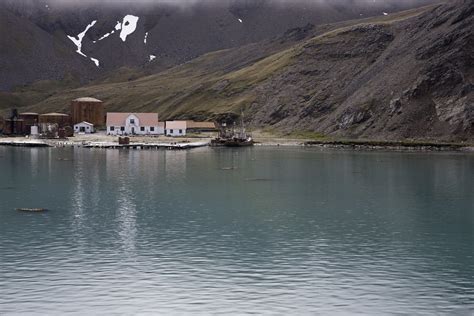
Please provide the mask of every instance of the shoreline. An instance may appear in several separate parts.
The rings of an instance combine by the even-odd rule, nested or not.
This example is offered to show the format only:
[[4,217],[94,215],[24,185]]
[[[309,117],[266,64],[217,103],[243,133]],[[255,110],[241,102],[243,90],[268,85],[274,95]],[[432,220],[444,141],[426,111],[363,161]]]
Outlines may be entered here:
[[305,146],[311,147],[340,148],[358,150],[380,150],[403,151],[437,152],[441,151],[446,152],[474,152],[474,144],[466,143],[451,143],[439,142],[417,141],[387,141],[365,140],[334,140],[330,141],[311,141],[305,142]]
[[[192,136],[180,138],[176,137],[167,137],[161,136],[157,137],[147,136],[130,137],[130,145],[118,145],[118,137],[103,135],[91,134],[89,135],[81,135],[65,139],[35,139],[24,137],[0,137],[0,146],[23,147],[51,147],[55,148],[66,147],[97,148],[153,149],[153,148],[180,149],[188,149],[207,146],[213,137],[202,137]],[[474,144],[470,143],[456,143],[421,141],[388,141],[366,140],[325,140],[295,139],[276,137],[255,137],[255,146],[260,147],[296,147],[342,149],[376,151],[389,150],[387,151],[420,152],[474,152]]]

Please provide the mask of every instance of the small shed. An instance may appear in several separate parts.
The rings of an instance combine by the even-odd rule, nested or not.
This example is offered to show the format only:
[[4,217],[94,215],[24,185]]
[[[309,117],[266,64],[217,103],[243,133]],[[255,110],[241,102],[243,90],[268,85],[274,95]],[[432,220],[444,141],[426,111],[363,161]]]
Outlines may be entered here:
[[77,133],[83,133],[88,134],[93,133],[95,132],[93,124],[85,121],[84,121],[74,125],[74,132]]

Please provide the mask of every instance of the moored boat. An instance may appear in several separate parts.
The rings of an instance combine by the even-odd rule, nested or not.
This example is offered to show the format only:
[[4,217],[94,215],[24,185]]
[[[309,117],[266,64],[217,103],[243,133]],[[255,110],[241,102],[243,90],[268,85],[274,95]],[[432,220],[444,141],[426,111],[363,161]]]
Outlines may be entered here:
[[240,147],[253,146],[254,144],[252,137],[248,137],[244,139],[235,137],[233,138],[217,138],[211,141],[211,146],[218,147]]
[[240,126],[236,127],[235,121],[231,127],[227,127],[227,123],[217,124],[219,127],[219,136],[211,141],[211,147],[245,147],[254,145],[254,141],[252,137],[247,132],[244,124],[243,111],[240,120]]

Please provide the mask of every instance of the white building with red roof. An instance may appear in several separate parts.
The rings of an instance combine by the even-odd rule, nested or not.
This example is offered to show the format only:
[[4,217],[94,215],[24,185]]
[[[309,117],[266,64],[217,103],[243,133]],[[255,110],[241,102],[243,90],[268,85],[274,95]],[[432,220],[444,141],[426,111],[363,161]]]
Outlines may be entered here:
[[166,121],[165,132],[166,136],[184,136],[186,135],[187,127],[187,121]]
[[158,122],[158,113],[107,113],[107,118],[106,122],[108,135],[160,135],[164,134],[164,124]]

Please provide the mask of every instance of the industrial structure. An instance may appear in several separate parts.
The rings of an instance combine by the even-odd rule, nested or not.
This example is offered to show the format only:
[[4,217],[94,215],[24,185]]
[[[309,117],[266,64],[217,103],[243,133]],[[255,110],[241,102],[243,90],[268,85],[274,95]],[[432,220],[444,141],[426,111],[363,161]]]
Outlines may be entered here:
[[24,113],[20,113],[19,116],[20,119],[23,120],[23,134],[30,135],[31,133],[31,129],[33,126],[37,126],[39,121],[39,114],[37,113],[30,112],[26,112]]
[[84,97],[73,100],[70,105],[71,123],[73,125],[83,122],[88,122],[94,125],[94,126],[101,127],[105,126],[106,122],[105,106],[102,101],[91,97]]
[[48,114],[43,114],[39,115],[39,119],[38,123],[41,125],[44,124],[57,124],[59,129],[60,128],[64,128],[67,126],[71,126],[70,116],[66,114],[60,113],[46,113]]
[[10,117],[4,120],[3,134],[8,135],[25,135],[24,121],[20,117],[18,113],[17,109],[12,109],[12,111]]

